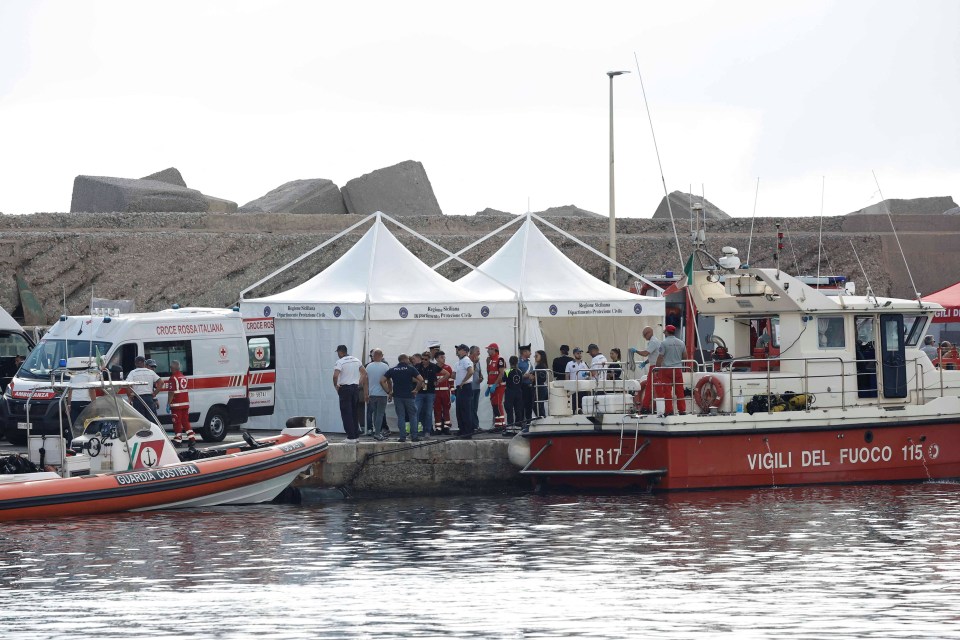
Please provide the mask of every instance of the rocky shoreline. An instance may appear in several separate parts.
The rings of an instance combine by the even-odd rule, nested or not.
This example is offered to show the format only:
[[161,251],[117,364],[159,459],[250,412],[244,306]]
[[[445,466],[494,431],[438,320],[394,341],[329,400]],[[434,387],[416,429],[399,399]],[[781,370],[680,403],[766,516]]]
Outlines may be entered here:
[[[14,275],[23,275],[43,306],[48,323],[62,313],[64,291],[68,313],[85,313],[92,295],[104,298],[133,298],[139,311],[162,309],[174,303],[223,307],[236,303],[241,290],[365,217],[354,213],[341,215],[186,213],[39,213],[30,215],[0,215],[0,265],[9,276],[0,288],[0,305],[14,312],[19,304]],[[913,296],[886,215],[833,216],[822,221],[825,249],[821,272],[850,276],[863,292],[864,280],[849,245],[852,240],[877,295]],[[916,215],[895,217],[900,237],[921,293],[930,293],[960,279],[960,216]],[[681,270],[669,219],[618,219],[618,254],[622,263],[640,274]],[[401,222],[454,252],[514,218],[507,213],[470,216],[404,216]],[[802,272],[816,272],[818,217],[784,219],[787,236],[780,266],[795,273],[794,250]],[[254,294],[270,294],[303,281],[335,261],[364,233],[360,228],[259,288]],[[717,253],[722,245],[737,246],[745,257],[751,222],[747,217],[709,221],[708,248]],[[601,252],[607,251],[608,229],[606,219],[559,216],[549,220]],[[751,259],[757,266],[772,266],[775,247],[775,218],[756,218]],[[598,278],[606,278],[607,268],[600,258],[549,229],[543,230],[557,246]],[[394,226],[393,231],[424,261],[431,265],[445,257],[440,252]],[[512,232],[509,228],[500,239],[492,238],[463,256],[475,265],[491,255]],[[466,273],[466,267],[451,262],[439,270],[453,280]],[[687,221],[678,223],[681,249],[688,254]],[[629,286],[629,275],[621,273],[620,286]]]

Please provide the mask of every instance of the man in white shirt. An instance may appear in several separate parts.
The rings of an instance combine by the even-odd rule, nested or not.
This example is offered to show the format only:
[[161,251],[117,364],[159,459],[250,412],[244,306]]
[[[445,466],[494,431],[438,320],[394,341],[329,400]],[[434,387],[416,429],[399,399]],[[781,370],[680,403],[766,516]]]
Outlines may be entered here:
[[[136,367],[126,376],[126,381],[134,383],[133,387],[127,390],[127,394],[131,405],[145,418],[150,421],[154,421],[153,412],[155,405],[154,399],[159,390],[158,385],[161,379],[153,370],[147,367],[146,360],[143,356],[137,356],[134,362]],[[139,396],[138,400],[133,396]]]
[[592,378],[598,382],[607,379],[607,359],[600,351],[598,345],[592,343],[588,345],[588,353],[591,357],[590,369]]
[[[589,378],[589,369],[582,359],[582,349],[576,346],[573,351],[573,360],[566,365],[566,379],[569,381],[574,380],[581,381]],[[579,413],[582,402],[582,398],[586,395],[586,391],[576,391],[572,399],[572,407],[574,414]]]
[[358,358],[348,355],[348,348],[344,345],[339,345],[337,349],[338,359],[335,364],[333,378],[333,383],[338,393],[341,416],[348,443],[357,443],[359,436],[359,421],[358,408],[361,385],[366,386],[367,382],[366,372]]
[[582,359],[582,349],[576,347],[573,351],[573,360],[566,365],[566,380],[583,380],[589,377],[588,368]]
[[645,349],[637,349],[632,347],[628,350],[631,354],[639,354],[644,359],[640,365],[641,370],[646,368],[647,372],[647,380],[642,388],[641,399],[641,406],[644,411],[652,411],[652,392],[653,380],[652,371],[658,358],[661,341],[655,337],[652,327],[646,325],[642,332],[643,337],[647,342]]
[[474,368],[472,360],[468,356],[470,349],[465,343],[456,346],[458,361],[454,369],[454,384],[457,421],[460,435],[466,438],[471,438],[475,428],[473,424],[472,413],[472,404],[473,392],[472,387]]

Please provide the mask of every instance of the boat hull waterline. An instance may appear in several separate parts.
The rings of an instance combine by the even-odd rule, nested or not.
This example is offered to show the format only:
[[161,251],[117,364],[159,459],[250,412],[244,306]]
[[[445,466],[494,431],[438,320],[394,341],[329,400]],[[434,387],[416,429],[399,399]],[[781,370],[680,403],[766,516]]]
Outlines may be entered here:
[[0,520],[40,519],[194,506],[210,506],[222,504],[251,504],[272,500],[302,472],[324,456],[329,445],[322,434],[313,433],[285,441],[278,439],[275,445],[195,461],[155,468],[94,475],[0,484]]
[[882,424],[840,429],[831,427],[764,432],[757,430],[723,433],[666,433],[649,430],[609,431],[561,431],[524,434],[531,456],[537,458],[522,472],[540,483],[581,488],[681,490],[821,484],[874,483],[960,479],[960,422],[955,420],[918,422],[913,424]]

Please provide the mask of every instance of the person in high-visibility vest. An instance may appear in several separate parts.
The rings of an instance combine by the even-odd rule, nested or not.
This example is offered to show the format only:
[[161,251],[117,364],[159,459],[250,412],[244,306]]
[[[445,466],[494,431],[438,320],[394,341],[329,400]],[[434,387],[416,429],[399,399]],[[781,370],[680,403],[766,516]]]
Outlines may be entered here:
[[195,443],[195,435],[189,420],[189,408],[188,379],[181,371],[181,363],[177,360],[172,360],[170,364],[171,374],[168,381],[169,389],[167,403],[167,408],[172,417],[174,432],[174,445],[182,445],[184,433],[191,445]]
[[498,343],[491,343],[487,348],[488,356],[486,361],[487,379],[488,386],[486,394],[490,399],[494,422],[493,427],[494,431],[502,431],[506,425],[506,420],[504,404],[505,382],[505,374],[506,364],[504,358],[500,356]]
[[441,369],[436,378],[434,404],[434,429],[445,435],[450,435],[452,425],[450,412],[451,408],[451,392],[453,380],[453,369],[445,361],[445,353],[437,350],[436,357],[436,363]]

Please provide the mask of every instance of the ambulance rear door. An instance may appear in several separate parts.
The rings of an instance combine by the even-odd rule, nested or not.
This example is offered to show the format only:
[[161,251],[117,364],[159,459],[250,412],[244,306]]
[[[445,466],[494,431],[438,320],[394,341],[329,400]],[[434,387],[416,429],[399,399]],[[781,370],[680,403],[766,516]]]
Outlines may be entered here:
[[248,390],[250,405],[250,416],[258,416],[273,415],[275,402],[276,360],[274,318],[254,318],[244,320],[249,361]]

